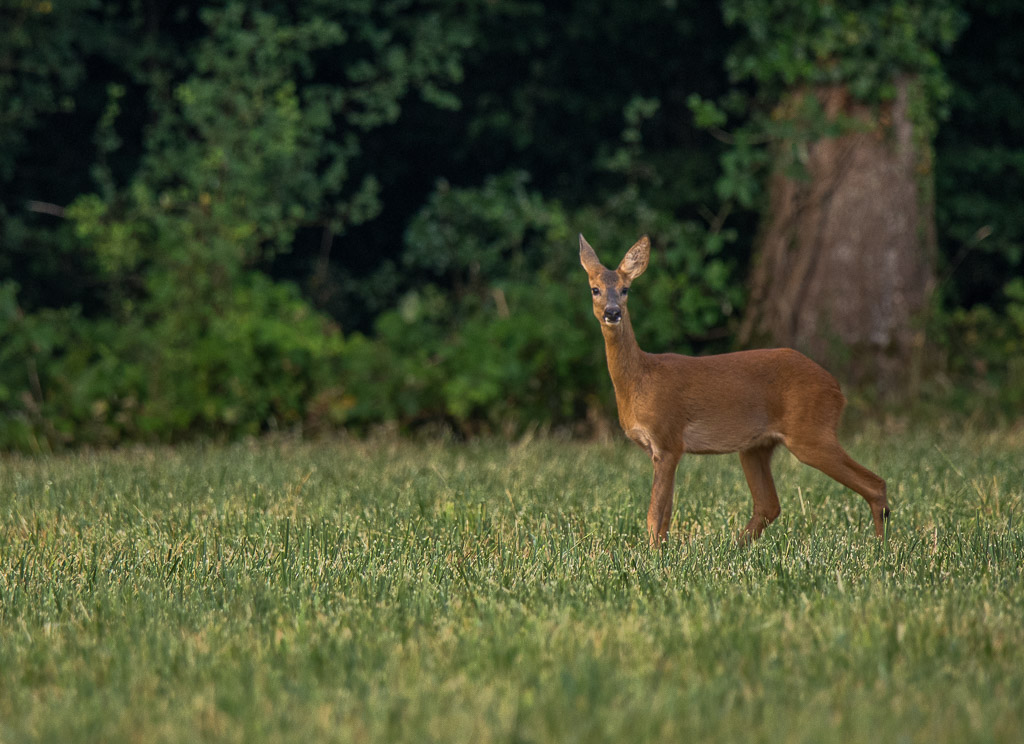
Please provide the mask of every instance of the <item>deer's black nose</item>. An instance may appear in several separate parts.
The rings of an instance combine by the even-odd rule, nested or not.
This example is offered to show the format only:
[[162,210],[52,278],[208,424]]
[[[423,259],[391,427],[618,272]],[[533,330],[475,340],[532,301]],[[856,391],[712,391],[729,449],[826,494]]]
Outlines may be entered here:
[[610,306],[605,309],[603,316],[604,320],[609,323],[618,323],[621,319],[621,308],[614,306]]

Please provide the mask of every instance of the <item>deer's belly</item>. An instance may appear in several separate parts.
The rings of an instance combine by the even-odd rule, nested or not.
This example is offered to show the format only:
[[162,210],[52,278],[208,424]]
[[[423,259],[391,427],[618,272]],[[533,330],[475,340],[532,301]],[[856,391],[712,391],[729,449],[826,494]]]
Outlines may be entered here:
[[682,432],[684,451],[693,454],[723,454],[777,444],[782,438],[778,433],[757,428],[733,427],[695,422],[686,425]]

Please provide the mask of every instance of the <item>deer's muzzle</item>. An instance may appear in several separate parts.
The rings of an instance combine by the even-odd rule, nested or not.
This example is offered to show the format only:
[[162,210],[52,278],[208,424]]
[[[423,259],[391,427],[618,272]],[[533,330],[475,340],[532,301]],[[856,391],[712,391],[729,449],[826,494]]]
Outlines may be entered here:
[[613,324],[618,324],[621,320],[622,314],[621,309],[617,306],[609,306],[604,309],[603,318],[606,323]]

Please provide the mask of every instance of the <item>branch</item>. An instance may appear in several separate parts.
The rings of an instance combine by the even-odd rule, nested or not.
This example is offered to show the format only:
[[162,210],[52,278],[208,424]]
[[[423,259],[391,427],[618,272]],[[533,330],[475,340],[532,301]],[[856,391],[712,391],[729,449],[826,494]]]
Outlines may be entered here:
[[50,215],[61,218],[65,218],[65,208],[59,205],[47,202],[32,200],[27,202],[26,206],[29,211]]

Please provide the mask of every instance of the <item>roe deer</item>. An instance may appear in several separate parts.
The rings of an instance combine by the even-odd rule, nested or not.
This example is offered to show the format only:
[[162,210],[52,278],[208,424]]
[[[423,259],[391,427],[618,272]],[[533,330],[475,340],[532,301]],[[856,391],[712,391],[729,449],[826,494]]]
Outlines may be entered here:
[[608,367],[614,387],[620,424],[627,436],[647,451],[653,463],[654,475],[647,524],[651,546],[658,546],[666,537],[671,517],[676,468],[683,453],[714,454],[737,452],[753,499],[753,515],[739,537],[743,541],[754,540],[781,512],[769,462],[776,445],[782,443],[799,459],[860,494],[870,505],[876,534],[884,535],[889,514],[885,481],[852,459],[840,445],[836,432],[845,399],[834,376],[798,351],[786,348],[754,350],[702,357],[644,353],[637,344],[626,305],[630,284],[646,269],[651,249],[646,235],[632,246],[615,270],[605,268],[581,233],[579,237],[581,263],[588,274],[594,310],[604,337]]

